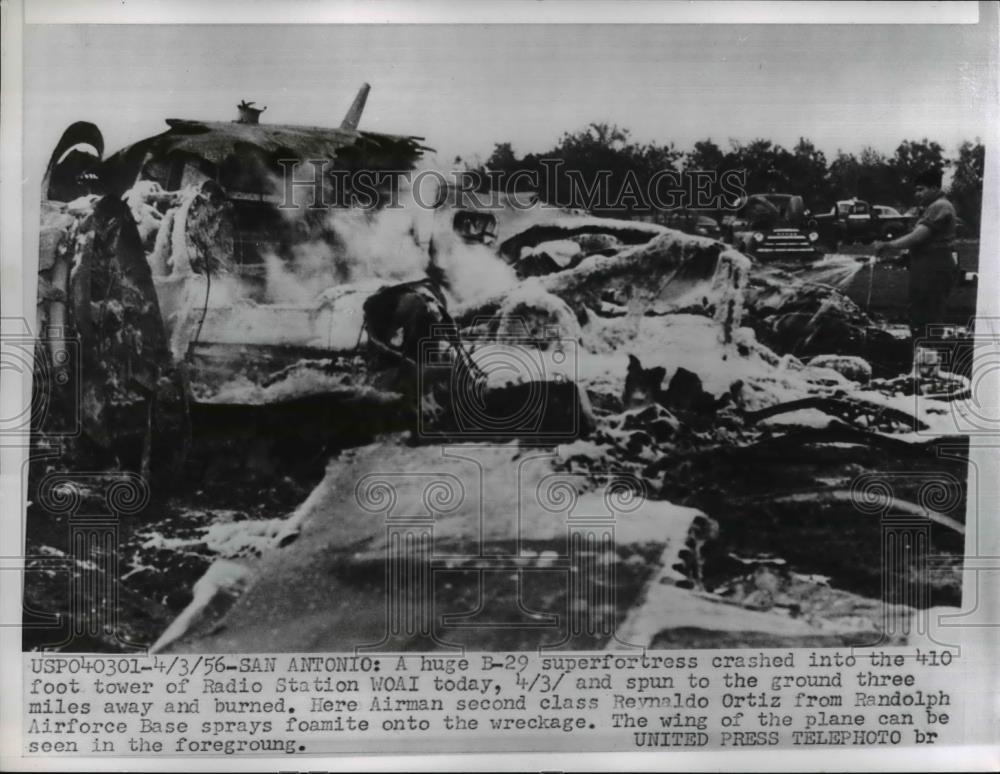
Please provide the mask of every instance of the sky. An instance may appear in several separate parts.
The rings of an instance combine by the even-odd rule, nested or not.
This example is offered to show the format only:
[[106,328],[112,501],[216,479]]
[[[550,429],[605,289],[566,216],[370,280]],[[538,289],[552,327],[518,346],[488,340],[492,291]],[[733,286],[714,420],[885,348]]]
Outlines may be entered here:
[[241,98],[267,107],[262,122],[338,125],[362,81],[373,85],[361,129],[423,136],[444,165],[456,156],[487,158],[496,142],[510,141],[518,153],[546,151],[567,131],[577,131],[598,120],[627,127],[637,141],[673,142],[681,151],[708,137],[721,145],[763,137],[790,148],[803,135],[832,158],[839,149],[857,153],[866,145],[890,155],[901,140],[929,137],[953,155],[959,143],[989,134],[991,101],[996,104],[996,52],[987,21],[976,25],[402,25],[107,25],[27,25],[24,40],[26,171],[42,167],[64,127],[76,120],[93,120],[104,133],[108,152],[165,129],[165,117],[230,120]]

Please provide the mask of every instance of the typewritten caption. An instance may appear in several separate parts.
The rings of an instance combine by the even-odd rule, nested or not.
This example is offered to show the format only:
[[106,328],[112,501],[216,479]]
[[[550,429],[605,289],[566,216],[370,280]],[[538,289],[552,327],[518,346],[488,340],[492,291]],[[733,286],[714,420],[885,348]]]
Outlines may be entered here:
[[949,650],[875,650],[855,652],[826,650],[715,652],[676,655],[664,653],[402,655],[112,656],[24,655],[24,752],[29,755],[298,754],[361,750],[383,738],[518,738],[570,736],[621,749],[888,746],[934,745],[960,742],[962,723],[952,697],[954,656]]

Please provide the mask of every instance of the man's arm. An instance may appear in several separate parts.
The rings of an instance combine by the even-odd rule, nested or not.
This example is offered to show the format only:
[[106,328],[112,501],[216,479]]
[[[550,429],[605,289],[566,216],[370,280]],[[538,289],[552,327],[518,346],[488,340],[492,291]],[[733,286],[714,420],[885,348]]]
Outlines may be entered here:
[[910,233],[889,242],[875,242],[873,246],[875,255],[880,256],[886,252],[910,248],[925,243],[931,237],[932,233],[931,229],[927,225],[920,223]]

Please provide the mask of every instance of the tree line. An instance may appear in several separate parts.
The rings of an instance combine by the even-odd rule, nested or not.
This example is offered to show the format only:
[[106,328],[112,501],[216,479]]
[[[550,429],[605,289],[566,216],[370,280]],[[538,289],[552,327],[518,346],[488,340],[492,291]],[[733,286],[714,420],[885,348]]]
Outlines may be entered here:
[[[731,139],[726,150],[709,138],[698,142],[687,153],[670,144],[634,142],[628,129],[605,123],[593,123],[581,131],[564,133],[554,148],[544,153],[517,156],[509,142],[498,143],[480,170],[510,173],[520,170],[539,171],[544,163],[559,162],[559,174],[588,180],[602,174],[612,190],[620,190],[629,179],[644,187],[656,173],[668,168],[682,172],[698,170],[745,170],[747,193],[779,192],[801,195],[813,211],[826,211],[838,200],[856,197],[873,203],[894,206],[904,212],[913,205],[914,177],[926,168],[935,167],[954,172],[947,192],[961,216],[971,228],[979,229],[984,165],[984,147],[978,140],[962,142],[956,157],[947,157],[941,144],[927,139],[902,141],[890,157],[868,146],[857,155],[839,150],[832,161],[807,138],[800,138],[791,150],[764,138],[744,143]],[[542,199],[550,202],[556,188],[565,193],[567,188],[551,175],[540,175],[544,189],[537,192]],[[648,214],[642,207],[604,210],[592,207],[593,214],[626,217]],[[585,206],[587,202],[570,202],[571,206]]]

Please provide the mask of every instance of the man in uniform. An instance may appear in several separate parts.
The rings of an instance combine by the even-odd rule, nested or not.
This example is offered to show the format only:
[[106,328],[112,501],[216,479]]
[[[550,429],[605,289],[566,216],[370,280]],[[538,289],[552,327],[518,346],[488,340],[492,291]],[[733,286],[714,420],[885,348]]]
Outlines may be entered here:
[[[941,189],[942,173],[939,169],[929,169],[915,178],[915,195],[922,212],[912,231],[905,235],[889,242],[875,242],[874,247],[876,258],[889,252],[908,248],[910,252],[909,277],[909,322],[914,342],[928,335],[927,326],[943,323],[947,299],[956,281],[957,263],[954,255],[956,228],[956,211]],[[914,352],[917,362],[921,362],[921,353]]]

